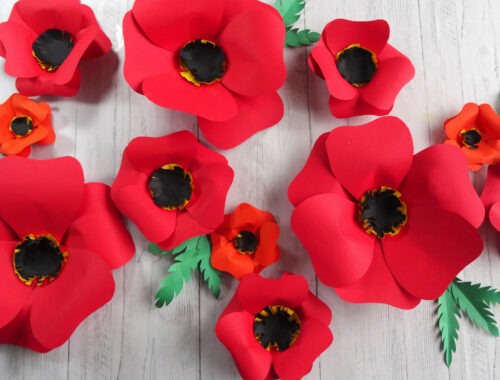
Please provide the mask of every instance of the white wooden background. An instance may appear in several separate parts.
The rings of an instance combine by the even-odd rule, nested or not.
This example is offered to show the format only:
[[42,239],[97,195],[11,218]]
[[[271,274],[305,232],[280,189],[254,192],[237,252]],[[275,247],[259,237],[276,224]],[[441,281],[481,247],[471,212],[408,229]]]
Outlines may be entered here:
[[[340,125],[365,123],[374,117],[337,120],[330,115],[327,105],[327,91],[324,82],[312,75],[306,64],[309,48],[286,49],[287,82],[280,92],[285,103],[285,116],[277,126],[257,135],[234,149],[224,152],[235,172],[235,180],[229,194],[227,212],[241,202],[249,202],[276,214],[282,231],[279,242],[284,252],[281,261],[264,271],[264,275],[277,276],[284,271],[299,272],[307,277],[312,288],[332,308],[334,343],[316,362],[307,379],[500,379],[500,343],[462,318],[457,351],[449,371],[443,362],[436,324],[435,304],[426,301],[412,311],[403,311],[383,305],[353,305],[341,301],[333,291],[317,282],[308,256],[289,228],[289,219],[292,209],[287,199],[287,186],[305,162],[314,140],[322,133]],[[45,355],[14,346],[0,345],[0,379],[132,379],[237,379],[238,374],[229,354],[214,335],[215,322],[232,295],[237,283],[226,277],[220,300],[214,300],[197,277],[186,286],[182,294],[168,308],[156,309],[153,304],[154,294],[169,265],[168,259],[155,257],[145,251],[148,242],[130,222],[137,252],[131,263],[114,272],[117,288],[113,300],[81,324],[67,344]],[[466,101],[490,103],[500,112],[500,0],[307,0],[306,13],[300,24],[319,32],[334,17],[361,20],[385,18],[391,26],[390,43],[410,57],[416,69],[416,77],[400,94],[392,113],[405,121],[411,129],[417,151],[443,140],[442,121],[458,112]],[[53,106],[53,118],[57,139],[53,146],[34,148],[33,158],[44,158],[71,155],[82,161],[87,181],[102,181],[111,184],[119,166],[123,149],[131,138],[141,135],[159,136],[185,128],[199,134],[194,117],[160,108],[129,89],[122,76],[124,49],[121,21],[133,0],[83,0],[93,8],[102,27],[113,41],[113,53],[82,65],[84,79],[78,96],[70,99],[42,97]],[[462,278],[500,287],[500,236],[489,227],[482,227],[487,248],[479,259],[463,272]],[[0,102],[15,92],[14,79],[0,71]],[[0,21],[7,19],[14,0],[0,0]],[[485,171],[474,175],[474,182],[480,189],[484,181]]]

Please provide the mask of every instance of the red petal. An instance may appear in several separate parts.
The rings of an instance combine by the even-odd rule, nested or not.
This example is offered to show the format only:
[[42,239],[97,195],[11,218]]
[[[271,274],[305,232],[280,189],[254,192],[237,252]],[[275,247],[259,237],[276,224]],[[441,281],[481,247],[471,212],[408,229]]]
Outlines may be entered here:
[[71,225],[65,238],[64,245],[70,248],[74,248],[92,251],[98,254],[108,265],[112,269],[120,267],[129,261],[132,257],[135,251],[134,243],[124,224],[121,216],[112,201],[110,195],[110,190],[107,185],[100,183],[89,183],[85,185],[82,206],[78,215]]
[[405,177],[412,164],[413,145],[410,131],[400,119],[393,117],[383,117],[363,125],[354,127],[350,126],[337,128],[332,131],[325,144],[328,154],[332,171],[337,179],[356,199],[360,199],[365,192],[384,186],[397,189]]
[[240,203],[235,209],[233,213],[226,216],[230,220],[226,223],[230,224],[227,226],[235,230],[239,230],[251,228],[258,228],[267,222],[275,223],[275,219],[273,215],[267,211],[261,210],[247,203]]
[[468,129],[476,127],[475,122],[477,117],[479,113],[479,108],[477,104],[473,103],[466,103],[463,107],[459,113],[453,117],[445,121],[444,126],[445,132],[447,137],[459,143],[459,134],[462,129]]
[[490,222],[497,231],[500,231],[500,203],[498,202],[494,204],[490,207],[489,214],[488,214]]
[[387,237],[382,240],[383,248],[388,267],[400,285],[413,295],[423,299],[434,300],[440,296],[459,272],[480,255],[483,245],[479,232],[468,222],[458,215],[448,211],[426,207],[413,207],[408,210],[408,221],[401,233],[394,237]]
[[16,241],[21,240],[21,238],[17,236],[13,230],[1,219],[0,220],[0,241]]
[[225,244],[220,246],[216,249],[214,248],[216,236],[215,238],[213,233],[211,237],[212,246],[211,261],[212,266],[217,269],[229,273],[238,279],[247,274],[255,272],[255,265],[250,255],[245,255],[240,253],[236,250],[231,242],[227,242],[224,238],[220,238],[220,240],[225,240]]
[[334,56],[342,50],[353,44],[358,44],[378,55],[386,45],[389,37],[390,31],[388,23],[384,20],[362,21],[352,21],[344,19],[337,19],[327,24],[322,34],[328,48]]
[[218,338],[230,352],[233,358],[241,376],[245,379],[250,380],[259,380],[268,378],[271,366],[271,354],[260,345],[253,334],[253,328],[254,316],[242,311],[240,312],[233,312],[222,316],[217,322],[215,329],[216,334]]
[[450,145],[441,144],[432,146],[420,152],[414,156],[413,164],[407,176],[400,189],[404,200],[411,206],[423,206],[437,208],[453,212],[463,217],[476,227],[480,225],[484,218],[484,208],[469,178],[465,156],[459,149]]
[[199,224],[189,213],[184,210],[177,213],[175,230],[165,240],[157,242],[160,247],[165,250],[172,249],[176,247],[186,240],[192,238],[196,236],[205,235],[213,231],[213,228],[208,228]]
[[240,303],[241,307],[253,316],[268,306],[273,305],[282,305],[294,309],[298,308],[304,300],[308,297],[309,291],[308,284],[305,278],[299,275],[287,275],[277,279],[268,279],[256,274],[248,274],[241,279],[235,295]]
[[280,249],[277,245],[277,241],[280,232],[279,228],[277,224],[273,222],[266,222],[261,226],[259,234],[259,245],[257,250],[255,253],[255,260],[260,266],[265,267],[275,262],[279,259],[281,253]]
[[373,257],[375,238],[365,232],[356,219],[358,213],[356,205],[348,200],[334,194],[323,194],[309,198],[301,203],[293,212],[291,218],[291,226],[309,254],[317,275],[321,281],[327,285],[336,287],[348,285],[361,278],[370,267]]
[[219,36],[217,41],[226,53],[228,62],[227,69],[222,79],[222,84],[233,91],[246,96],[256,96],[275,93],[283,84],[285,80],[286,72],[283,57],[283,49],[285,34],[283,26],[283,20],[277,11],[267,5],[258,9],[242,13],[228,24]]
[[234,94],[234,99],[237,105],[237,115],[227,121],[212,121],[202,117],[198,118],[199,127],[206,138],[210,143],[221,149],[229,149],[238,145],[256,133],[277,124],[283,116],[284,112],[284,108],[283,103],[278,93],[252,97],[248,97]]
[[89,251],[73,249],[69,253],[68,262],[59,276],[51,283],[36,289],[33,297],[30,321],[34,337],[43,345],[49,348],[55,348],[65,343],[76,328],[84,319],[108,302],[112,297],[115,288],[113,277],[107,264],[98,256]]
[[0,314],[0,329],[12,321],[21,310],[26,303],[33,290],[33,287],[28,286],[19,279],[15,273],[12,260],[13,253],[18,242],[2,241],[0,244],[0,289],[3,289],[0,293],[0,308],[2,311]]
[[289,186],[288,191],[288,196],[292,204],[296,206],[304,200],[317,194],[330,193],[348,197],[341,185],[335,178],[331,170],[325,145],[326,140],[329,134],[324,132],[316,141],[309,156],[307,161],[302,169],[292,181]]
[[81,6],[82,18],[82,29],[91,28],[95,28],[95,34],[94,39],[89,47],[85,52],[83,56],[84,59],[91,58],[95,58],[100,56],[108,52],[111,48],[111,41],[99,26],[96,18],[94,13],[91,8],[87,6],[82,4]]
[[82,168],[77,160],[71,157],[66,157],[47,160],[32,160],[11,156],[0,159],[0,175],[2,179],[0,183],[0,215],[5,222],[15,230],[20,238],[32,233],[37,234],[51,233],[59,242],[76,216],[81,205],[84,190]]
[[492,205],[500,200],[500,165],[493,165],[488,167],[487,176],[485,184],[480,198],[486,209],[489,209]]
[[334,289],[342,299],[349,302],[358,303],[382,303],[403,309],[411,309],[415,307],[420,303],[420,299],[413,296],[400,286],[388,268],[384,258],[381,245],[377,243],[375,246],[374,258],[370,267],[365,275],[359,280],[351,284],[344,287],[338,287]]
[[325,325],[329,325],[332,319],[332,313],[330,309],[327,304],[322,301],[315,295],[310,291],[309,294],[301,305],[299,311],[300,309],[300,318],[305,320],[310,319],[308,320],[314,319],[321,323]]
[[81,72],[77,67],[74,75],[69,82],[61,85],[58,85],[53,82],[51,76],[45,74],[32,78],[16,78],[16,87],[19,92],[27,96],[49,95],[53,95],[69,97],[76,95],[80,87],[81,77]]

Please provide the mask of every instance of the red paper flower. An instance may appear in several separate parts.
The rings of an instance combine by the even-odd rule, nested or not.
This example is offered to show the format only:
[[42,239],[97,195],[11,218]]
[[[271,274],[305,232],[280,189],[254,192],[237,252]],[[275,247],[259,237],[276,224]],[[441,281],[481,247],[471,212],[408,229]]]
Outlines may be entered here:
[[111,42],[100,28],[93,12],[88,6],[81,4],[79,0],[20,0],[14,5],[8,21],[0,24],[0,56],[5,57],[5,72],[16,78],[16,86],[19,92],[29,96],[48,94],[67,96],[75,96],[79,89],[81,78],[80,71],[77,67],[81,59],[93,58],[104,54],[110,50]]
[[283,20],[274,8],[255,0],[199,0],[195,2],[181,2],[174,0],[136,0],[132,10],[125,15],[123,26],[126,50],[124,70],[125,79],[133,89],[160,106],[194,114],[198,117],[198,123],[206,139],[219,148],[227,149],[236,146],[257,132],[278,123],[283,115],[283,104],[277,92],[285,81],[285,68],[283,58],[284,35]]
[[414,308],[421,299],[437,299],[458,273],[481,253],[483,245],[477,228],[484,218],[484,209],[469,179],[464,155],[457,148],[442,144],[430,147],[413,156],[413,143],[408,129],[402,121],[393,117],[384,117],[358,127],[339,127],[318,139],[306,164],[289,187],[289,198],[296,207],[291,217],[291,226],[309,253],[316,272],[322,282],[335,288],[339,296],[350,302],[380,302],[403,308]]
[[483,164],[496,164],[500,163],[500,116],[498,116],[489,104],[483,104],[479,105],[472,103],[466,103],[459,114],[445,121],[444,126],[447,138],[445,143],[459,147],[466,155],[469,168],[474,171],[479,170]]
[[120,169],[111,191],[112,198],[121,212],[135,223],[148,240],[156,243],[163,249],[174,248],[187,239],[214,231],[223,221],[226,195],[233,179],[233,172],[223,156],[201,145],[192,133],[185,131],[158,138],[140,137],[131,141],[124,151]]
[[280,248],[276,245],[279,234],[279,229],[272,214],[268,212],[258,209],[247,203],[241,203],[232,214],[225,215],[224,221],[210,236],[212,246],[211,263],[214,268],[230,273],[238,279],[249,273],[258,273],[265,267],[277,261],[280,256]]
[[497,231],[500,231],[500,165],[493,165],[488,167],[488,172],[486,182],[483,191],[481,195],[481,199],[488,214],[489,221]]
[[31,151],[31,144],[38,143],[44,145],[52,144],[55,139],[55,135],[52,125],[50,105],[43,103],[37,103],[20,94],[13,94],[7,101],[0,105],[0,153],[7,155],[11,155],[28,156]]
[[0,290],[0,342],[23,346],[39,352],[46,352],[63,344],[85,318],[110,300],[114,291],[114,281],[110,270],[123,265],[133,256],[134,244],[110,198],[108,186],[100,183],[84,183],[83,174],[80,164],[74,158],[68,157],[49,160],[32,160],[16,157],[6,157],[0,161],[0,194]]
[[264,379],[279,378],[284,380],[301,378],[311,370],[313,362],[333,341],[333,336],[328,326],[332,317],[328,306],[309,291],[307,282],[303,276],[287,274],[278,279],[266,279],[256,274],[250,274],[243,277],[232,299],[217,322],[216,335],[231,353],[242,377],[246,379]]
[[359,22],[342,19],[337,19],[326,25],[316,46],[312,51],[309,60],[309,65],[315,74],[325,79],[330,95],[329,107],[334,117],[343,118],[364,114],[381,115],[388,114],[392,109],[397,95],[404,85],[414,77],[414,68],[409,59],[387,43],[390,31],[388,23],[384,20],[377,20],[365,22]]

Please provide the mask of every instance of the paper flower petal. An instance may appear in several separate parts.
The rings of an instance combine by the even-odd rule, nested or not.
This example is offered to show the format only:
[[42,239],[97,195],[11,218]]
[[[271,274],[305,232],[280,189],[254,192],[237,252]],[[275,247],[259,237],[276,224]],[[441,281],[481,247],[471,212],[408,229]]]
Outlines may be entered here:
[[479,108],[477,104],[473,103],[468,103],[463,106],[463,108],[461,112],[455,116],[445,121],[445,132],[448,139],[456,140],[461,130],[465,127],[468,129],[474,127],[474,123],[479,113]]
[[413,207],[407,211],[409,216],[404,232],[390,239],[384,239],[382,243],[387,265],[398,281],[408,292],[417,297],[424,299],[433,300],[439,297],[461,270],[479,256],[483,248],[483,244],[479,232],[469,223],[458,215],[448,211],[425,207]]
[[274,222],[267,222],[262,225],[260,230],[259,239],[260,243],[265,242],[265,244],[261,244],[255,253],[255,258],[258,263],[263,267],[267,266],[275,262],[279,259],[280,254],[280,250],[277,246],[277,240],[279,236],[280,232],[278,225]]
[[329,158],[331,168],[336,178],[358,201],[366,191],[384,186],[397,189],[407,173],[412,163],[413,144],[409,130],[400,119],[393,117],[383,117],[358,127],[342,127],[334,129],[330,134],[325,143]]
[[41,94],[48,95],[55,95],[69,97],[74,96],[77,94],[80,87],[81,79],[81,73],[79,68],[77,68],[73,76],[68,83],[62,85],[58,85],[53,82],[50,77],[43,75],[31,78],[16,78],[16,87],[19,92],[27,96],[37,96]]
[[498,203],[493,204],[489,211],[488,217],[489,217],[490,222],[494,228],[498,231],[500,231],[500,203],[496,202]]
[[493,165],[488,167],[487,177],[485,185],[481,195],[481,199],[488,214],[489,219],[494,228],[500,231],[500,165]]
[[216,269],[230,273],[236,278],[239,279],[247,274],[255,272],[255,265],[251,256],[242,254],[235,249],[232,242],[227,240],[220,235],[212,233],[211,238],[212,247],[217,247],[212,249],[211,260],[211,265]]

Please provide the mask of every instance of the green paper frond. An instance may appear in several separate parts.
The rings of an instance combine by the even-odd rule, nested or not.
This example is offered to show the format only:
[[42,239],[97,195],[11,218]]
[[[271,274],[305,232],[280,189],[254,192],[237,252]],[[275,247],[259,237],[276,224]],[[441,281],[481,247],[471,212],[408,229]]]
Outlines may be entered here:
[[173,251],[169,250],[162,250],[158,245],[154,243],[150,243],[147,248],[147,251],[155,255],[160,255],[169,254]]
[[307,29],[300,30],[296,28],[286,30],[285,42],[285,46],[289,47],[308,46],[316,42],[320,39],[320,34],[316,32],[313,32]]
[[297,22],[300,18],[300,14],[303,10],[305,6],[305,0],[276,0],[273,5],[278,11],[282,17],[284,21],[285,26],[287,27],[291,26]]
[[453,353],[456,351],[456,341],[458,338],[458,333],[459,327],[458,318],[460,318],[460,314],[449,287],[437,301],[438,307],[437,311],[438,317],[438,324],[441,335],[442,347],[444,353],[444,357],[447,367],[450,367],[452,360]]
[[199,265],[200,270],[203,275],[203,279],[207,284],[209,289],[216,299],[220,294],[221,277],[221,272],[216,269],[212,267],[210,260],[211,256],[211,252],[209,249],[208,254],[199,255],[200,258]]

